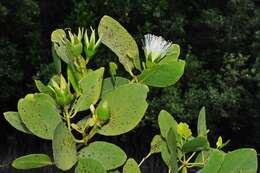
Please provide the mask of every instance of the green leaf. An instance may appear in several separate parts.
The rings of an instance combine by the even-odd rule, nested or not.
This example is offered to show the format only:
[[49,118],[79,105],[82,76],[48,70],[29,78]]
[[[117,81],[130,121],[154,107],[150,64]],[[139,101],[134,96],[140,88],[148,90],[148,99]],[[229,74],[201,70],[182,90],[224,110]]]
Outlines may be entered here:
[[105,170],[111,170],[119,167],[124,164],[127,158],[127,157],[123,150],[117,146],[113,144],[106,142],[100,141],[96,141],[83,148],[79,153],[79,159],[82,159],[87,158],[95,160],[101,163],[102,163],[103,166]]
[[82,93],[78,100],[76,105],[75,108],[78,111],[83,111],[89,109],[91,104],[96,104],[99,99],[99,97],[101,92],[103,76],[104,72],[104,68],[102,67],[97,70],[88,72],[83,78],[80,82],[79,84],[82,91]]
[[103,98],[106,94],[112,91],[116,88],[122,85],[130,83],[131,82],[127,79],[122,77],[115,77],[115,81],[113,81],[113,79],[109,77],[109,78],[104,79],[102,87],[101,97]]
[[150,86],[157,87],[167,87],[174,84],[180,79],[184,72],[185,62],[186,61],[180,60],[166,64],[159,64],[155,65],[150,68],[144,69],[143,71],[138,77],[139,82],[142,83],[146,84]]
[[64,30],[62,29],[57,29],[53,31],[51,35],[51,41],[55,43],[57,43],[61,41],[62,39],[66,37],[66,34]]
[[166,142],[163,142],[161,148],[161,156],[165,164],[170,168],[172,163],[172,159],[170,153]]
[[172,44],[171,49],[171,53],[167,55],[158,63],[160,64],[166,64],[177,61],[180,54],[180,46],[177,44]]
[[79,84],[78,83],[80,79],[80,75],[78,71],[76,70],[74,66],[70,65],[68,65],[67,68],[67,74],[69,82],[71,83],[74,90],[78,95],[80,92]]
[[71,51],[69,44],[69,42],[67,41],[61,41],[63,42],[55,43],[54,44],[54,48],[57,54],[62,60],[68,64],[73,64],[74,60],[74,56],[72,52]]
[[101,20],[99,24],[98,31],[100,39],[101,37],[101,42],[111,49],[119,58],[120,64],[121,62],[126,70],[126,71],[130,72],[130,74],[134,66],[138,69],[141,70],[139,55],[138,47],[135,41],[132,36],[128,33],[126,29],[122,26],[117,21],[112,18],[108,16],[104,16]]
[[77,153],[76,144],[74,140],[74,138],[70,131],[68,129],[62,121],[57,127],[55,130],[54,136],[52,144],[53,151],[54,161],[57,167],[63,171],[68,170],[73,167],[77,160]]
[[170,155],[171,160],[170,165],[170,169],[172,173],[178,173],[178,169],[177,152],[177,137],[176,139],[177,134],[175,134],[175,132],[171,127],[169,131],[168,131],[166,140]]
[[199,171],[199,173],[218,173],[218,171],[220,168],[223,162],[225,157],[225,153],[218,150],[213,150],[211,154],[210,155],[209,159],[207,163],[204,167],[204,168]]
[[16,159],[12,162],[12,166],[17,169],[25,169],[23,170],[37,168],[48,166],[53,164],[49,157],[50,156],[48,156],[44,154],[29,154],[31,155],[26,155],[18,158]]
[[102,164],[95,160],[91,159],[79,159],[78,163],[75,170],[75,173],[107,173],[107,171],[103,168]]
[[34,94],[29,94],[25,96],[25,98],[19,100],[18,105],[18,111],[21,118],[27,128],[35,135],[42,138],[47,139],[52,139],[53,137],[54,131],[57,125],[61,122],[61,118],[56,104],[52,97],[46,94],[42,93],[38,93]]
[[210,148],[209,150],[205,150],[200,152],[199,153],[196,158],[195,161],[195,162],[200,163],[204,162],[207,163],[210,156],[214,150],[215,149]]
[[159,113],[158,120],[159,126],[161,134],[165,139],[167,136],[167,134],[171,127],[175,132],[176,135],[177,133],[177,125],[178,125],[174,118],[173,119],[172,115],[167,112],[168,111],[163,110]]
[[61,60],[58,56],[55,50],[54,46],[53,45],[51,51],[52,49],[52,56],[55,69],[55,73],[58,74],[62,73],[61,72]]
[[8,111],[10,112],[5,112],[4,115],[5,118],[10,124],[11,125],[18,130],[25,133],[30,134],[32,133],[28,130],[28,129],[24,124],[22,121],[18,112]]
[[106,101],[108,103],[108,107],[110,114],[110,118],[107,124],[104,125],[97,133],[107,136],[114,136],[122,134],[127,132],[131,130],[136,127],[143,117],[148,106],[146,101],[147,93],[149,89],[146,85],[138,84],[127,84],[120,86],[113,91],[109,92],[104,98],[99,105]]
[[121,173],[117,170],[110,170],[112,171],[108,171],[108,173]]
[[206,114],[205,107],[201,107],[203,108],[201,109],[198,117],[197,130],[198,136],[206,137],[207,139],[207,133],[206,118]]
[[53,97],[54,99],[55,97],[55,93],[52,91],[54,90],[52,90],[41,82],[40,80],[35,80],[35,84],[39,92],[47,94]]
[[187,142],[183,145],[182,150],[187,153],[189,152],[193,152],[203,150],[209,149],[209,144],[207,140],[208,139],[206,139],[203,137],[197,137],[195,138],[194,138]]
[[226,154],[224,161],[218,173],[256,173],[257,171],[257,162],[258,164],[257,158],[257,154],[255,150],[253,149],[245,148],[243,149],[239,149]]
[[148,153],[152,154],[161,152],[161,147],[164,142],[164,141],[160,135],[155,135],[152,140],[150,148],[150,152]]
[[138,166],[138,165],[134,159],[130,158],[129,158],[123,168],[123,173],[141,173],[141,171],[139,167]]

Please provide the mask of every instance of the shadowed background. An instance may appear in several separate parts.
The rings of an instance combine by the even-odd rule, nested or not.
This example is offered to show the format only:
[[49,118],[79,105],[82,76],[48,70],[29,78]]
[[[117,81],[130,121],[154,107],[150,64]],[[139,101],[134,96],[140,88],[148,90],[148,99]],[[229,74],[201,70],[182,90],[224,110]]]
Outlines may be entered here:
[[[149,96],[150,106],[145,119],[133,132],[117,137],[106,139],[116,143],[124,149],[129,156],[133,157],[139,161],[148,151],[152,136],[158,132],[156,120],[160,109],[166,109],[179,121],[186,121],[190,123],[193,131],[196,127],[196,118],[201,107],[206,105],[207,113],[207,121],[210,131],[209,135],[213,146],[219,134],[223,136],[224,140],[231,139],[231,143],[226,150],[242,147],[253,147],[260,150],[260,65],[260,0],[200,0],[194,1],[172,0],[72,0],[63,1],[57,0],[1,0],[0,6],[0,113],[11,110],[16,110],[17,101],[27,93],[36,91],[33,83],[34,79],[48,80],[52,73],[53,69],[50,47],[51,48],[50,35],[53,30],[59,28],[70,28],[77,33],[77,27],[81,26],[87,28],[91,26],[96,29],[99,21],[103,15],[109,15],[116,19],[135,37],[140,48],[142,44],[143,34],[152,33],[161,36],[181,45],[181,58],[186,60],[187,64],[184,75],[178,84],[164,89],[153,89]],[[51,156],[51,143],[29,135],[23,134],[14,129],[0,116],[0,164],[5,168],[0,168],[1,172],[15,173],[32,172],[38,172],[59,173],[56,168],[47,168],[30,171],[16,171],[8,165],[15,157],[31,153],[47,153]],[[166,172],[164,164],[160,160],[160,156],[155,156],[144,163],[142,168],[144,173],[151,173]],[[102,45],[97,55],[94,59],[92,64],[107,66],[109,60],[117,61],[116,56]],[[105,140],[98,135],[97,139]]]

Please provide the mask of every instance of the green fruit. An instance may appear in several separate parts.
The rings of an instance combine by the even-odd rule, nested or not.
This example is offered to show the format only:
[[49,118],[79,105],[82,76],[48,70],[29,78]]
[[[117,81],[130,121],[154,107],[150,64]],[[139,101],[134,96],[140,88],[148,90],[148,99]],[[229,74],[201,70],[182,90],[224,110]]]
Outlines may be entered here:
[[108,103],[107,101],[104,101],[98,108],[96,113],[99,120],[103,121],[107,121],[110,117]]

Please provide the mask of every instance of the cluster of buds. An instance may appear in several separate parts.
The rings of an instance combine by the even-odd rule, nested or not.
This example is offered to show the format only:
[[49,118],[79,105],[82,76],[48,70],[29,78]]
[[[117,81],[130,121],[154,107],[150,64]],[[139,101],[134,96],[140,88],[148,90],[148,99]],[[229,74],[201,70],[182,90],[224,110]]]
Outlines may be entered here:
[[65,106],[70,104],[74,98],[73,94],[71,93],[69,85],[66,81],[64,77],[61,75],[57,76],[54,76],[50,81],[48,85],[48,87],[53,91],[56,100],[59,105],[64,107]]
[[95,30],[91,28],[91,33],[90,38],[89,38],[87,29],[84,34],[84,28],[80,28],[78,29],[78,33],[77,35],[72,33],[73,32],[69,31],[69,35],[70,41],[69,43],[70,49],[73,55],[76,56],[76,57],[81,55],[83,50],[83,46],[82,41],[84,35],[84,50],[85,54],[88,59],[92,58],[95,53],[101,42],[101,41],[100,37],[96,42]]

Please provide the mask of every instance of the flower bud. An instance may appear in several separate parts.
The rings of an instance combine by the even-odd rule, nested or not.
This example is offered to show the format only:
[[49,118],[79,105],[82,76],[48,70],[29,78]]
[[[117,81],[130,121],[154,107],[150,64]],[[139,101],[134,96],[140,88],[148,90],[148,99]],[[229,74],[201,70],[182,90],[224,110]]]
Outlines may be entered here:
[[74,98],[75,97],[71,94],[69,86],[65,79],[62,75],[58,76],[56,74],[50,81],[48,85],[48,86],[53,92],[55,96],[56,101],[59,105],[64,106],[65,106],[71,103],[71,102]]
[[95,32],[96,31],[91,28],[91,33],[90,40],[88,36],[87,30],[85,31],[84,38],[85,44],[84,49],[85,55],[86,53],[87,58],[92,58],[96,52],[96,51],[99,46],[101,42],[101,41],[100,37],[96,42]]
[[78,56],[81,55],[81,54],[83,50],[83,45],[81,41],[83,36],[83,30],[84,30],[83,28],[79,28],[78,33],[78,35],[70,33],[72,32],[70,31],[69,30],[70,43],[69,41],[70,45],[69,43],[70,49],[71,51],[74,56]]
[[98,120],[99,120],[103,122],[104,122],[108,121],[110,117],[108,103],[109,102],[105,101],[100,104],[102,105],[99,105],[96,111],[96,113]]

